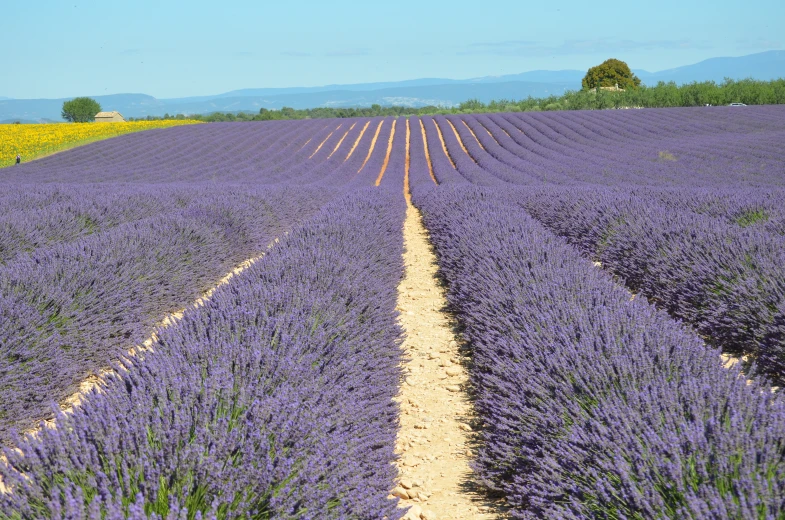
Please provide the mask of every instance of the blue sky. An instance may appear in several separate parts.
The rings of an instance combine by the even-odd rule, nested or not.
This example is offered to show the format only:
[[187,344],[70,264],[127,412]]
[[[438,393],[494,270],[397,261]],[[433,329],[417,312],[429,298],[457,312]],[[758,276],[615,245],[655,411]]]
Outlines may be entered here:
[[781,0],[662,0],[655,2],[540,1],[459,1],[398,0],[393,2],[328,0],[250,1],[160,1],[4,0],[0,46],[2,53],[0,95],[15,98],[51,98],[133,92],[146,93],[160,98],[215,94],[241,88],[302,86],[399,80],[426,77],[464,78],[515,73],[539,69],[585,69],[610,57],[626,60],[632,68],[654,71],[685,65],[715,56],[736,56],[785,47],[785,2]]

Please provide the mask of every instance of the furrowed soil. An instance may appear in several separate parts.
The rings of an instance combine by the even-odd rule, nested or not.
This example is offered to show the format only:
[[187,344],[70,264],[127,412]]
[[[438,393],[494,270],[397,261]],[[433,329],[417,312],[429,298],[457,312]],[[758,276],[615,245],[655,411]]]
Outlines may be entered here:
[[471,426],[474,419],[472,405],[467,394],[468,380],[464,359],[459,348],[461,340],[454,331],[454,323],[445,309],[447,304],[444,289],[438,281],[436,258],[418,210],[409,202],[407,192],[407,213],[404,226],[405,256],[405,276],[399,287],[398,309],[401,313],[400,322],[406,334],[403,346],[407,360],[405,367],[406,378],[397,399],[401,407],[400,427],[396,447],[399,481],[391,495],[401,498],[400,507],[410,508],[404,518],[408,520],[453,519],[505,519],[498,504],[488,499],[473,483],[469,464],[473,457],[474,433]]

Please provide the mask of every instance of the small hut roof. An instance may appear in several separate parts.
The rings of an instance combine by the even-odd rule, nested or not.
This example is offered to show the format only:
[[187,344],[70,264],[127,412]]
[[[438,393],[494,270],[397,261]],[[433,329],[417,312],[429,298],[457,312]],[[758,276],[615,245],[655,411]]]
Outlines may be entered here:
[[95,115],[95,117],[112,117],[116,115],[122,116],[118,111],[114,111],[110,112],[102,111]]

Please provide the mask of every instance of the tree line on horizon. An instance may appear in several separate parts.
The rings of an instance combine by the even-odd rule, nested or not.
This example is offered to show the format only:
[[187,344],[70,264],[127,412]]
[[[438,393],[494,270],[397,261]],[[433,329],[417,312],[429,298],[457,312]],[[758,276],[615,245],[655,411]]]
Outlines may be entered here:
[[776,80],[764,81],[749,79],[738,80],[726,79],[719,84],[712,81],[700,82],[678,85],[674,82],[660,82],[653,86],[640,85],[636,87],[617,90],[605,90],[595,87],[539,98],[529,97],[517,100],[507,99],[494,100],[486,103],[476,99],[467,100],[454,107],[426,106],[422,107],[386,106],[374,104],[369,107],[325,107],[302,109],[284,107],[278,110],[261,108],[258,113],[245,111],[231,112],[218,112],[207,114],[149,116],[135,120],[181,119],[193,119],[210,122],[253,121],[391,116],[413,116],[501,112],[524,112],[535,111],[683,107],[727,105],[731,103],[743,103],[749,105],[774,104],[785,104],[785,77]]
[[[785,104],[785,78],[767,81],[750,79],[734,80],[728,78],[718,84],[713,81],[697,82],[681,85],[671,82],[660,82],[650,87],[645,86],[624,61],[612,58],[596,66],[589,68],[582,81],[582,90],[539,98],[529,97],[518,100],[494,100],[488,103],[475,99],[464,101],[456,107],[426,106],[418,108],[401,106],[384,107],[376,103],[369,107],[347,108],[327,107],[300,109],[286,107],[276,110],[261,108],[258,113],[246,111],[216,112],[209,114],[183,114],[129,118],[135,120],[193,119],[206,122],[249,121],[394,116],[414,116],[487,112],[517,112],[534,111],[680,107],[727,105],[731,103],[742,103],[750,105],[773,104]],[[62,118],[72,122],[93,121],[95,114],[102,109],[94,99],[82,97],[63,103]]]

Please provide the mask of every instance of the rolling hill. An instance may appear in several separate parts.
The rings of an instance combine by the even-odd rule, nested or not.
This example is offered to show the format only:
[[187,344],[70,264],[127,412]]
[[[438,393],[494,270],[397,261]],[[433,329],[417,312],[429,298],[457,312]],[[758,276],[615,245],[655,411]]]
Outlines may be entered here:
[[[481,77],[458,80],[439,78],[425,78],[402,81],[311,87],[273,88],[247,88],[210,96],[202,96],[168,99],[160,99],[144,94],[118,94],[94,97],[105,110],[116,110],[128,117],[160,116],[166,113],[201,114],[219,111],[257,111],[261,108],[276,109],[286,106],[295,108],[334,107],[359,107],[377,104],[384,106],[397,105],[420,107],[429,105],[454,106],[468,99],[475,98],[485,102],[502,99],[518,99],[528,97],[542,97],[580,88],[580,81],[586,71],[572,70],[536,70],[517,74]],[[763,80],[785,77],[785,51],[768,51],[741,57],[721,57],[708,59],[695,64],[656,72],[634,70],[645,84],[653,85],[660,81],[674,81],[681,84],[696,81],[721,81],[727,77],[735,79],[752,78]],[[15,121],[60,120],[60,110],[65,99],[11,99],[0,96],[0,121]]]

